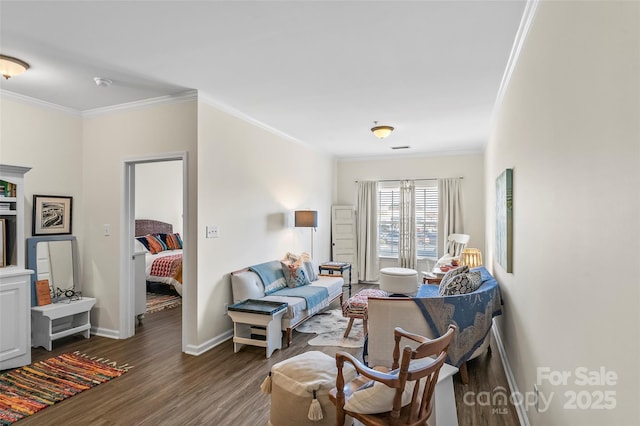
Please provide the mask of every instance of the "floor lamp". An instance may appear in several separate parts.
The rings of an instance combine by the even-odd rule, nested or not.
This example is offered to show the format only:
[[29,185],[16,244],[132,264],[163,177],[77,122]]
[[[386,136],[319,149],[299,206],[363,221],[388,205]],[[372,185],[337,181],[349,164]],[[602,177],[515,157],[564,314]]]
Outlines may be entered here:
[[306,227],[311,228],[311,258],[314,259],[313,248],[313,233],[317,225],[317,211],[307,210],[302,210],[298,211],[295,211],[295,227]]

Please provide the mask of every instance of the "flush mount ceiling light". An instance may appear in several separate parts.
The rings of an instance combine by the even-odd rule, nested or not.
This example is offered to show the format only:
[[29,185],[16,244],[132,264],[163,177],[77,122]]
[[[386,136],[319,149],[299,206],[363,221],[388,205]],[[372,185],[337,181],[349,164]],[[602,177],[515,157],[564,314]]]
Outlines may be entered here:
[[371,128],[371,132],[377,137],[381,139],[383,139],[389,136],[394,129],[394,127],[390,126],[383,125],[379,126],[377,125],[377,121],[374,121],[374,127]]
[[100,87],[109,87],[113,84],[112,80],[100,77],[94,77],[94,80],[97,86]]
[[0,55],[0,70],[2,74],[7,80],[12,77],[19,75],[25,72],[29,68],[29,64],[19,59],[10,56]]

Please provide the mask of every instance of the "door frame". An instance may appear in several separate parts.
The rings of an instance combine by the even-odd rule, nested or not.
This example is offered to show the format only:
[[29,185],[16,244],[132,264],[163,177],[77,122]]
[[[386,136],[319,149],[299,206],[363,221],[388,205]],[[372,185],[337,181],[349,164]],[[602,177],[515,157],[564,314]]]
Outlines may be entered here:
[[[133,261],[134,245],[133,237],[135,232],[135,165],[138,164],[182,160],[183,188],[183,235],[188,238],[189,234],[188,208],[189,204],[188,177],[188,156],[186,151],[172,153],[158,154],[123,160],[123,177],[121,221],[120,250],[121,255],[120,264],[120,319],[119,338],[125,339],[135,335],[135,285]],[[183,287],[182,331],[182,339],[181,350],[185,353],[186,343],[186,311],[188,313],[191,288],[190,290],[188,285]],[[183,264],[187,266],[189,253],[187,243],[183,247]],[[189,268],[183,268],[183,281],[189,283]]]

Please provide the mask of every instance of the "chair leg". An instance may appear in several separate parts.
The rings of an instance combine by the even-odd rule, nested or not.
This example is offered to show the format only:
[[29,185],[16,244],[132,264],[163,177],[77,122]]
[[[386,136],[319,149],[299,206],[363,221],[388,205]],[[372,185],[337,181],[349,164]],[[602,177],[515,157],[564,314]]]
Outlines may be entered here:
[[287,347],[290,347],[292,340],[292,330],[291,328],[287,328],[286,333]]
[[461,380],[463,384],[468,384],[469,380],[467,366],[466,362],[460,366],[459,371],[461,376]]
[[347,338],[349,334],[351,329],[354,322],[354,318],[352,316],[349,320],[348,325],[344,334],[344,337]]

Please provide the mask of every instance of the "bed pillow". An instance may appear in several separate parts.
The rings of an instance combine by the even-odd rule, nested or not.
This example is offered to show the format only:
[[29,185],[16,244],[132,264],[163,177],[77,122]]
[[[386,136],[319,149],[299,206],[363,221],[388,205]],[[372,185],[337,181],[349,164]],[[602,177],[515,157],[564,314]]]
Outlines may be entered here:
[[462,273],[455,276],[443,285],[442,283],[440,284],[439,291],[440,296],[454,295],[471,293],[479,288],[482,283],[482,279],[480,271],[469,271],[471,272]]
[[150,251],[150,247],[148,242],[146,238],[146,236],[142,236],[134,238],[140,243],[143,246],[146,251]]
[[310,284],[310,282],[305,271],[304,266],[300,265],[292,264],[288,262],[281,262],[284,277],[286,283],[289,288],[294,288],[304,286]]
[[174,250],[182,248],[182,241],[179,234],[177,233],[166,234],[166,233],[153,234],[162,241],[167,248],[167,250]]
[[141,242],[139,238],[135,238],[134,241],[134,251],[135,253],[142,252],[147,252],[149,251],[148,246],[148,242],[146,245],[146,238],[144,238],[145,243]]
[[146,238],[147,241],[149,246],[149,250],[152,254],[156,254],[161,252],[167,250],[167,248],[160,238],[153,235],[147,235]]

